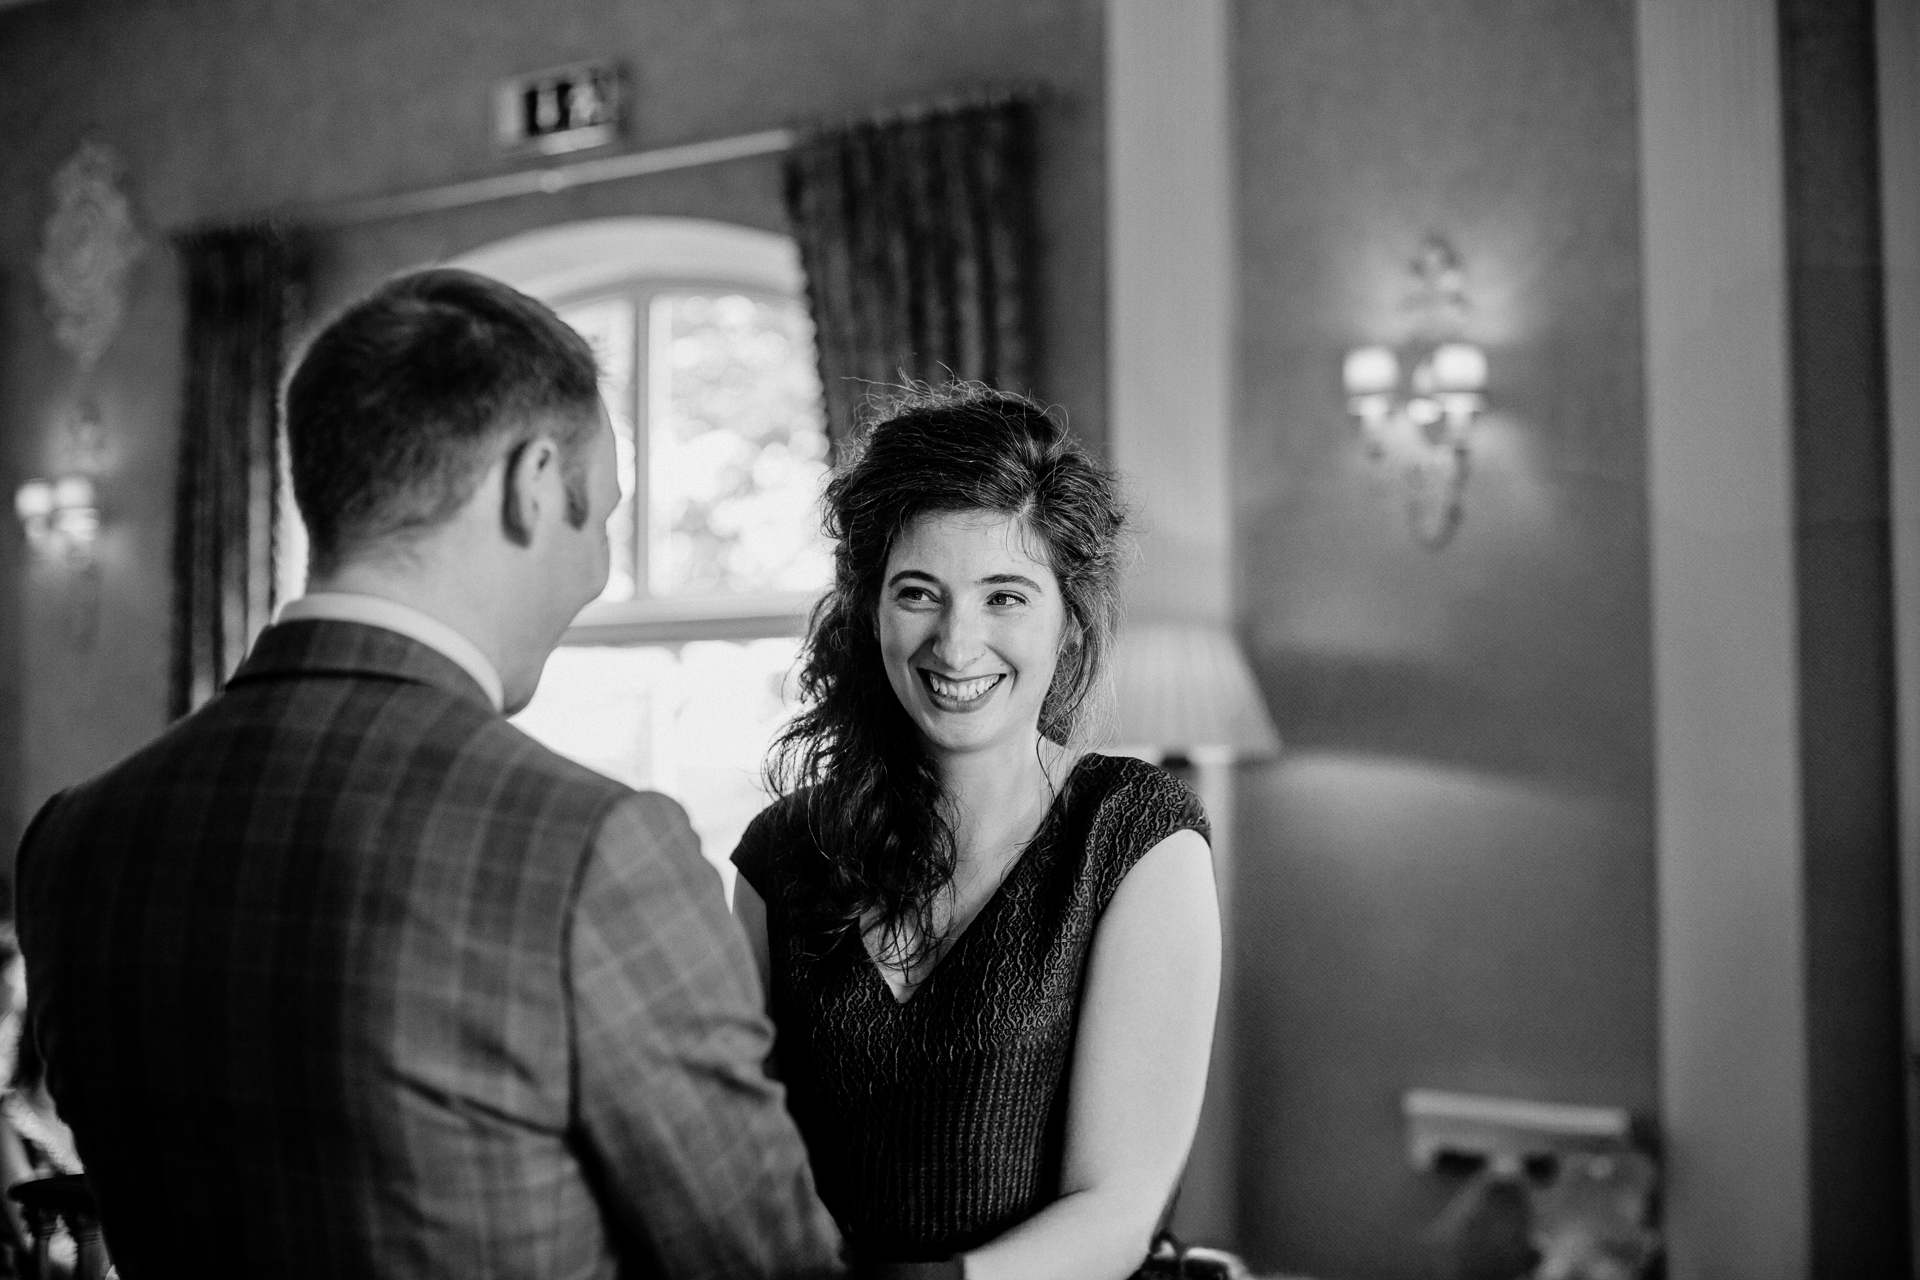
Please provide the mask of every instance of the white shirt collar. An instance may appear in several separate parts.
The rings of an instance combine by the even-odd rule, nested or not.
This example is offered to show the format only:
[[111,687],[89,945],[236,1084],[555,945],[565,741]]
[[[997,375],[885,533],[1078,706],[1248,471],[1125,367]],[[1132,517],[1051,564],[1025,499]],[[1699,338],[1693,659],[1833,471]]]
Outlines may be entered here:
[[495,666],[474,643],[454,627],[418,609],[382,597],[356,592],[325,591],[312,593],[283,605],[275,622],[318,620],[351,622],[386,629],[416,640],[456,663],[476,681],[498,711],[504,708],[503,684]]

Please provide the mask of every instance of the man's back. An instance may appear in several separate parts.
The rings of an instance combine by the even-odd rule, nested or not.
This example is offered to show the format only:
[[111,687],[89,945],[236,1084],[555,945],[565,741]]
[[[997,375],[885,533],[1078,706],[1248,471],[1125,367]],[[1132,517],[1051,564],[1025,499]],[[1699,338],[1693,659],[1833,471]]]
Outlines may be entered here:
[[[677,808],[561,760],[509,726],[452,661],[391,631],[310,621],[272,628],[224,696],[109,774],[62,797],[30,832],[18,870],[23,951],[53,1093],[76,1131],[122,1272],[133,1277],[203,1268],[272,1275],[589,1276],[627,1270],[805,1273],[831,1267],[833,1242],[773,1088],[756,1071],[763,1035],[718,912]],[[714,1191],[656,1186],[687,1166],[727,1164],[702,1175],[745,1203],[736,1222],[679,1220]],[[609,819],[636,837],[608,852]]]

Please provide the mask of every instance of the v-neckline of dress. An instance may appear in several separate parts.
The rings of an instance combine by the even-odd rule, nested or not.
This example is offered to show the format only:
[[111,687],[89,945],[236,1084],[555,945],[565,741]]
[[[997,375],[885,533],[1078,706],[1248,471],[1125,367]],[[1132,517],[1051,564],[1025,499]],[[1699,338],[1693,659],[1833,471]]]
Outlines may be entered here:
[[1068,771],[1031,837],[981,907],[925,975],[912,986],[904,999],[897,996],[879,962],[868,948],[864,936],[855,933],[853,940],[858,948],[859,960],[869,982],[877,984],[888,1005],[899,1011],[918,1003],[927,987],[952,962],[971,937],[985,926],[990,915],[997,912],[1006,896],[1008,887],[1032,860],[1031,856],[1053,826],[1076,773],[1091,756],[1090,752],[1081,756]]

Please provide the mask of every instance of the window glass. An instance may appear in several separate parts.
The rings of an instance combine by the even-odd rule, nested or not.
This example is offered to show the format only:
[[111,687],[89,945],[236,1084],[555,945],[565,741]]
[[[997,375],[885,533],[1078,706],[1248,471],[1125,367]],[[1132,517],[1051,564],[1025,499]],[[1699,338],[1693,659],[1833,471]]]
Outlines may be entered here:
[[634,787],[665,792],[685,806],[706,854],[731,888],[733,872],[727,860],[749,820],[769,801],[761,774],[769,745],[794,711],[790,676],[801,643],[797,636],[741,642],[699,641],[677,646],[562,646],[551,655],[535,698],[513,722],[555,751]]
[[810,317],[801,301],[716,290],[660,292],[651,299],[649,379],[649,591],[657,597],[813,590],[826,586],[831,570],[828,547],[820,531],[817,505],[827,469],[827,448]]
[[600,364],[602,395],[615,435],[621,499],[608,521],[611,562],[608,584],[600,599],[622,601],[636,597],[636,436],[633,418],[636,328],[634,303],[629,297],[617,297],[594,300],[562,308],[557,314],[588,341]]

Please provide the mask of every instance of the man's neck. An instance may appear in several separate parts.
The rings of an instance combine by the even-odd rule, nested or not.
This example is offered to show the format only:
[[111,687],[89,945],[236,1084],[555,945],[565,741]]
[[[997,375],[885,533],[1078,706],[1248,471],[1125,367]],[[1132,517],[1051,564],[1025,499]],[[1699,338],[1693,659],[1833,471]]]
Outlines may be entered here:
[[373,596],[419,611],[457,631],[478,649],[497,670],[503,670],[504,647],[490,612],[447,581],[448,576],[372,563],[351,563],[326,576],[312,578],[308,586],[308,593],[337,592]]

